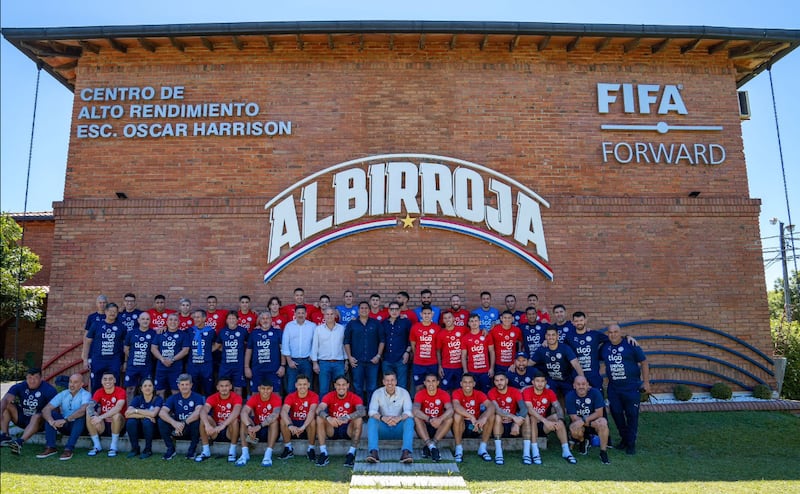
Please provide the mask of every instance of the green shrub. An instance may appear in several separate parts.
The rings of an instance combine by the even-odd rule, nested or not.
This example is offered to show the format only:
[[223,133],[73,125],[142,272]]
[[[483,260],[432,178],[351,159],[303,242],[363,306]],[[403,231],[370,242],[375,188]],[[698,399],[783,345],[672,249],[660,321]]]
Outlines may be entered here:
[[772,391],[770,387],[766,385],[760,384],[753,387],[752,393],[753,397],[760,399],[772,399]]
[[784,379],[781,391],[781,397],[787,399],[792,399],[796,400],[800,399],[800,322],[794,320],[790,326],[782,328],[780,324],[773,324],[772,331],[773,340],[776,354],[787,358],[787,365]]
[[680,401],[688,401],[692,398],[693,394],[689,386],[684,384],[677,384],[673,389],[673,394],[675,398]]
[[711,387],[710,392],[711,396],[717,399],[728,400],[732,398],[732,391],[731,387],[724,383],[720,382],[721,383],[716,383]]
[[0,381],[4,382],[9,381],[20,381],[24,379],[26,375],[27,367],[24,362],[17,361],[12,359],[0,359]]

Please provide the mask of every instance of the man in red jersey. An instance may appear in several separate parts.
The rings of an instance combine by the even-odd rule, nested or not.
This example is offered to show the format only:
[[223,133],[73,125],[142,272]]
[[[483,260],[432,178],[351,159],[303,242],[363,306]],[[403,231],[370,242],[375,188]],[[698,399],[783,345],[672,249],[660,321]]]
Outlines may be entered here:
[[179,330],[184,331],[194,326],[192,307],[192,303],[190,299],[186,298],[181,298],[179,301],[179,310],[178,314],[179,318]]
[[260,382],[258,386],[258,392],[252,395],[244,406],[240,417],[241,423],[240,437],[241,441],[242,453],[236,462],[236,466],[245,466],[249,458],[249,443],[267,442],[267,447],[260,465],[267,467],[272,466],[272,453],[280,431],[280,414],[282,405],[280,396],[273,392],[273,385],[270,380],[266,379]]
[[206,311],[207,317],[205,325],[214,328],[214,329],[218,336],[220,332],[226,324],[227,311],[217,309],[217,297],[213,295],[207,296],[207,309]]
[[[537,294],[532,293],[527,296],[526,314],[521,317],[520,324],[527,323],[534,324],[538,322],[541,323],[545,323],[549,324],[551,322],[551,318],[548,312],[538,309],[538,302],[539,300]],[[533,307],[536,311],[536,320],[534,321],[527,317],[527,308]]]
[[462,372],[461,345],[461,338],[464,333],[464,328],[455,327],[455,318],[453,314],[446,310],[442,315],[443,326],[436,336],[436,347],[437,357],[439,365],[438,374],[441,379],[441,388],[447,392],[451,392],[458,388]]
[[[576,461],[569,448],[566,426],[564,420],[564,411],[554,392],[546,387],[547,381],[545,375],[536,370],[533,380],[533,385],[526,388],[522,393],[528,412],[531,434],[531,456],[533,465],[541,465],[542,462],[538,446],[538,437],[546,437],[550,432],[555,432],[560,442],[562,450],[562,456],[569,464],[575,464]],[[523,451],[523,455],[528,453]]]
[[493,326],[490,332],[492,336],[495,352],[495,375],[508,371],[510,367],[514,365],[515,357],[519,351],[522,343],[521,332],[520,328],[513,325],[514,317],[511,311],[505,310],[500,317],[501,323]]
[[238,325],[246,328],[248,332],[251,332],[256,326],[258,322],[258,314],[250,308],[251,304],[251,300],[249,296],[243,294],[239,299],[239,309],[237,313],[238,319]]
[[315,315],[318,309],[311,304],[305,302],[305,293],[303,288],[298,287],[294,290],[293,295],[295,303],[287,305],[281,308],[281,310],[285,316],[290,321],[295,318],[295,309],[299,306],[305,306],[306,310],[306,319],[312,321],[319,316]]
[[463,437],[480,438],[481,440],[477,453],[484,461],[491,461],[491,456],[487,450],[487,444],[493,430],[495,409],[494,405],[482,391],[475,389],[476,382],[474,376],[469,373],[464,373],[460,383],[461,387],[453,392],[452,401],[454,413],[453,428],[453,433],[455,444],[455,463],[463,462],[463,448],[461,444]]
[[283,460],[293,458],[294,454],[291,442],[293,438],[308,440],[307,458],[313,462],[317,459],[314,447],[316,435],[316,412],[319,402],[319,398],[317,394],[310,390],[310,379],[304,374],[299,374],[295,381],[295,391],[286,396],[281,411],[281,431],[284,444],[284,449],[279,458]]
[[169,315],[178,312],[174,310],[166,308],[166,303],[165,296],[159,294],[154,297],[154,307],[146,311],[151,315],[150,329],[154,329],[159,335],[166,330],[166,323]]
[[408,302],[410,299],[410,295],[405,291],[399,291],[396,296],[396,300],[400,305],[400,318],[407,318],[412,321],[412,324],[419,322],[416,313],[408,306]]
[[369,318],[378,320],[379,322],[384,320],[388,318],[389,314],[388,309],[384,308],[381,302],[381,297],[378,293],[374,293],[370,295],[369,302]]
[[102,449],[99,435],[110,433],[112,438],[108,453],[108,457],[116,457],[118,450],[118,442],[120,434],[125,424],[126,396],[125,389],[116,385],[116,376],[110,372],[106,372],[102,375],[101,382],[102,387],[95,392],[87,408],[87,419],[86,423],[87,431],[93,443],[93,448],[88,452],[88,456],[96,456]]
[[[454,315],[454,325],[459,328],[467,328],[467,321],[469,317],[469,311],[462,306],[462,302],[460,296],[455,294],[451,296],[451,305],[448,311]],[[439,323],[444,324],[443,320]]]
[[462,347],[462,371],[471,373],[475,378],[477,389],[487,393],[492,386],[492,379],[494,375],[495,359],[495,350],[491,333],[485,335],[480,326],[480,316],[475,314],[471,314],[468,320],[469,332],[462,336],[461,349]]
[[[496,408],[493,433],[495,440],[495,463],[503,466],[504,460],[502,446],[502,437],[523,437],[523,451],[530,451],[530,439],[529,422],[527,418],[527,408],[520,391],[515,388],[508,386],[508,377],[504,374],[495,374],[494,379],[494,388],[489,391],[488,397],[494,404]],[[530,457],[528,457],[526,464],[530,464]],[[525,462],[525,456],[522,461]]]
[[418,437],[424,441],[426,445],[423,449],[423,457],[430,457],[434,462],[438,462],[441,457],[437,444],[450,432],[453,422],[453,409],[450,397],[447,392],[439,388],[439,378],[435,373],[430,373],[425,376],[423,389],[417,392],[414,399],[413,412],[415,427]]
[[226,438],[230,441],[228,457],[229,462],[237,461],[236,452],[236,444],[239,437],[239,422],[243,401],[241,397],[232,391],[233,385],[231,378],[223,375],[217,382],[217,392],[208,397],[200,412],[200,432],[202,447],[202,452],[194,458],[196,462],[201,462],[211,457],[209,440],[215,440],[219,437]]
[[350,383],[343,374],[334,379],[334,390],[326,394],[317,408],[316,426],[320,452],[317,458],[317,466],[325,466],[329,463],[329,459],[326,444],[327,438],[350,440],[351,444],[343,466],[351,468],[354,466],[357,447],[361,437],[363,424],[362,417],[366,416],[366,409],[361,398],[349,390]]
[[438,325],[432,322],[433,312],[431,308],[424,308],[422,311],[422,321],[413,325],[409,335],[409,339],[413,355],[413,382],[416,387],[416,392],[423,388],[424,376],[429,373],[438,373],[438,364],[435,345],[436,335],[441,329]]

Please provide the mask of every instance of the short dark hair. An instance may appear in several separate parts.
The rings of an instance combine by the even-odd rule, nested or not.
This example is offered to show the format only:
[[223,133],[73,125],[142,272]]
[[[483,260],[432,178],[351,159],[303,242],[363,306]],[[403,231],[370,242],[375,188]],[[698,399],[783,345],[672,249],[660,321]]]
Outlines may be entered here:
[[586,318],[586,314],[584,312],[580,311],[577,311],[572,314],[572,318],[574,318],[581,317]]
[[562,304],[557,304],[553,306],[553,310],[554,312],[559,308],[564,309],[566,312],[566,307]]
[[247,295],[241,295],[239,298],[239,300],[240,302],[244,300],[250,301],[252,299]]
[[161,300],[166,300],[165,296],[161,294],[159,294],[154,297],[154,301]]
[[421,289],[420,295],[431,294],[432,294],[432,291],[429,289],[423,289],[422,291]]
[[489,295],[491,298],[491,293],[488,291],[483,291],[480,293],[480,297],[482,297],[484,295]]
[[123,298],[136,298],[135,294],[129,292],[129,293],[124,294]]

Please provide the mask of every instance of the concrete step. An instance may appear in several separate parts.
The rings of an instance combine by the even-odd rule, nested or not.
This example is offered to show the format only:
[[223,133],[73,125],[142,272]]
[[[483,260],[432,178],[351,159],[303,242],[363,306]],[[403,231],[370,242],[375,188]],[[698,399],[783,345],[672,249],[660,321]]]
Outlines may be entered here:
[[391,488],[395,487],[404,488],[416,487],[435,488],[466,488],[466,483],[461,475],[447,476],[420,476],[398,475],[353,475],[350,482],[351,487],[372,487]]
[[437,489],[415,488],[403,488],[395,489],[391,488],[387,489],[379,488],[349,488],[349,494],[417,494],[470,494],[470,491],[465,489]]

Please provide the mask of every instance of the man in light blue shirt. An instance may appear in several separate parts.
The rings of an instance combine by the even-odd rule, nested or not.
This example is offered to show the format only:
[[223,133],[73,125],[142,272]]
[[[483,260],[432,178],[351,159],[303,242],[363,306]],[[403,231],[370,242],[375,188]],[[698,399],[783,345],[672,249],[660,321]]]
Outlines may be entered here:
[[345,371],[345,357],[344,344],[345,328],[336,322],[337,311],[329,307],[324,310],[324,323],[317,326],[314,332],[310,357],[314,371],[319,377],[319,395],[323,396],[329,392],[330,385],[337,376],[344,375]]
[[310,357],[316,325],[306,319],[306,307],[298,304],[295,308],[294,319],[284,327],[281,344],[281,352],[286,357],[287,369],[287,394],[295,392],[295,383],[297,376],[301,374],[311,377],[312,369]]
[[45,406],[42,413],[45,423],[46,449],[36,457],[42,459],[57,454],[56,443],[57,432],[70,435],[59,460],[68,460],[72,458],[76,442],[84,430],[86,409],[91,399],[91,394],[83,388],[83,377],[77,373],[70,376],[68,389],[60,392]]

